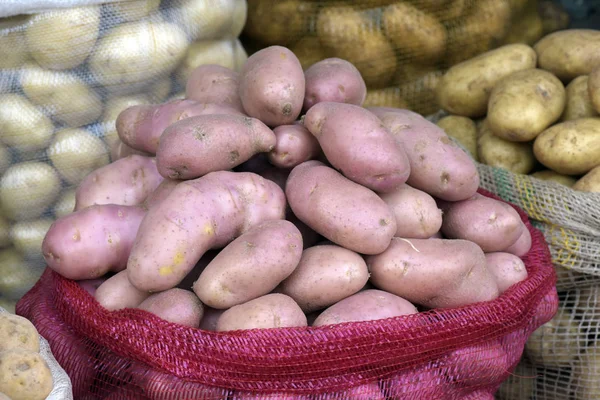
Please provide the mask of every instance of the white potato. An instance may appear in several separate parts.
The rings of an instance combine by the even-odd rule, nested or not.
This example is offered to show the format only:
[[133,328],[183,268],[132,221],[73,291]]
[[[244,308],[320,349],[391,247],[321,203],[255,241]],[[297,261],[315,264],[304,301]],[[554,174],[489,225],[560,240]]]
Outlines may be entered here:
[[161,80],[149,87],[147,94],[149,96],[153,103],[160,103],[164,101],[171,92],[172,88],[172,82],[170,76]]
[[0,60],[0,69],[18,68],[27,60],[29,56],[26,39],[24,33],[20,30],[12,30],[0,28],[0,49],[10,49],[10,51],[4,51]]
[[245,3],[247,0],[214,0],[210,1],[186,0],[179,0],[173,11],[173,22],[181,26],[192,40],[202,39],[203,40],[221,38],[239,29],[239,14],[238,7],[243,7],[238,3]]
[[111,155],[121,142],[116,129],[116,121],[119,114],[127,108],[137,105],[150,104],[150,102],[146,95],[139,94],[137,95],[124,96],[116,97],[112,97],[107,100],[105,104],[105,109],[102,118],[102,123],[104,134],[104,139],[111,152]]
[[189,49],[176,74],[179,82],[184,87],[192,71],[196,68],[202,65],[213,64],[219,65],[231,69],[235,69],[236,65],[235,50],[236,52],[236,43],[234,40],[227,39],[223,40],[210,40],[193,42]]
[[1,175],[7,170],[11,163],[12,158],[10,153],[8,149],[0,142],[0,175]]
[[76,189],[70,189],[63,192],[61,196],[56,203],[53,208],[53,213],[56,218],[60,218],[67,215],[71,214],[75,209],[76,197]]
[[5,94],[0,96],[0,139],[4,144],[21,152],[28,152],[42,149],[46,147],[51,140],[54,128],[50,119],[39,110],[25,97],[17,94]]
[[16,249],[28,259],[36,260],[40,260],[42,256],[41,247],[43,239],[54,221],[49,218],[41,218],[41,219],[26,221],[18,221],[11,227],[10,236],[13,244]]
[[8,247],[11,243],[10,234],[10,229],[11,227],[9,221],[5,219],[4,215],[0,215],[0,248]]
[[129,0],[127,1],[119,1],[112,3],[107,3],[106,8],[125,21],[133,21],[141,19],[157,12],[160,4],[160,0]]

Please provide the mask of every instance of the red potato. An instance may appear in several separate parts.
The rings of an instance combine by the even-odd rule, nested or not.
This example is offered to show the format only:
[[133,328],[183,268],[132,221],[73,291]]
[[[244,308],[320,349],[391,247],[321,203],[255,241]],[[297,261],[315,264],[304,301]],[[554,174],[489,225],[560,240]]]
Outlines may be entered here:
[[226,310],[219,310],[204,306],[204,313],[199,325],[199,329],[210,331],[217,331],[217,326],[218,320],[220,317]]
[[130,147],[124,143],[118,138],[116,138],[110,149],[111,159],[113,162],[126,157],[133,155],[150,156],[148,153],[137,150]]
[[175,179],[192,179],[200,177],[210,172],[231,169],[248,160],[257,153],[270,151],[275,145],[276,141],[274,133],[258,119],[235,115],[202,115],[184,119],[173,124],[163,131],[156,153],[157,167],[160,174],[166,178]]
[[211,172],[200,179],[180,182],[165,200],[151,208],[142,222],[127,264],[128,276],[134,286],[141,290],[150,291],[163,291],[176,286],[192,269],[206,251],[223,247],[237,237],[263,221],[284,218],[285,208],[285,195],[276,184],[252,173],[238,173],[226,171]]
[[196,264],[193,268],[186,276],[176,287],[187,290],[193,290],[193,286],[196,281],[207,266],[216,256],[219,252],[219,250],[211,250],[206,252]]
[[304,72],[306,85],[304,104],[304,111],[308,110],[317,103],[326,102],[346,103],[361,106],[366,97],[367,90],[366,85],[358,69],[351,63],[345,60],[338,58],[328,58],[317,62],[311,66]]
[[249,57],[243,67],[241,74],[239,92],[242,104],[247,115],[259,119],[269,126],[276,126],[290,124],[298,118],[302,109],[305,91],[305,81],[303,69],[298,59],[293,52],[283,46],[271,46],[256,52]]
[[163,373],[156,371],[149,371],[145,370],[138,379],[138,385],[142,387],[146,396],[151,400],[227,400],[229,397],[229,392],[225,389],[214,387],[191,381],[187,381],[168,373]]
[[485,254],[487,268],[494,276],[500,293],[505,292],[510,287],[526,279],[528,275],[524,262],[517,256],[513,254],[502,252],[494,252]]
[[301,124],[295,124],[291,125],[283,125],[276,127],[273,131],[276,138],[276,142],[275,146],[268,154],[268,158],[270,163],[279,168],[293,168],[301,163],[315,158],[320,154],[321,150],[318,140]]
[[144,208],[148,209],[152,207],[166,199],[173,190],[181,181],[177,180],[167,179],[162,178],[164,179],[149,196],[148,196],[144,202]]
[[395,218],[387,204],[372,191],[351,181],[333,169],[318,161],[308,161],[294,168],[290,174],[286,186],[286,195],[290,206],[294,214],[303,222],[316,232],[335,243],[350,250],[364,254],[377,254],[383,252],[389,245],[390,241],[397,229]]
[[143,291],[139,290],[132,285],[128,278],[126,269],[107,279],[107,280],[97,288],[94,296],[98,303],[108,310],[112,311],[127,308],[136,308],[152,294],[147,291]]
[[200,324],[204,311],[203,305],[193,292],[186,290],[177,288],[173,288],[166,291],[150,295],[136,308],[147,311],[165,320],[177,324],[197,328]]
[[464,200],[475,194],[479,186],[479,177],[476,166],[470,156],[453,142],[440,127],[430,122],[418,114],[407,110],[379,107],[367,109],[375,114],[395,139],[403,145],[409,160],[411,173],[406,183],[411,186],[443,200],[452,201]]
[[442,225],[442,212],[437,206],[435,199],[428,194],[420,190],[413,188],[403,183],[400,187],[389,193],[379,195],[386,203],[394,213],[396,220],[397,230],[394,236],[408,238],[421,238],[423,239],[431,237],[438,233]]
[[411,171],[408,157],[404,149],[382,125],[380,120],[374,115],[360,106],[349,104],[326,102],[321,102],[312,107],[306,114],[304,121],[304,125],[317,139],[325,155],[330,163],[349,179],[378,192],[389,192],[406,182]]
[[494,382],[508,371],[511,366],[508,361],[508,355],[498,339],[493,341],[459,348],[451,353],[444,359],[440,361],[441,363],[440,367],[444,369],[451,382],[470,389],[474,387]]
[[362,289],[368,280],[369,275],[365,260],[357,253],[335,245],[321,245],[309,248],[304,251],[297,267],[279,286],[278,291],[289,296],[295,300],[306,314],[332,305],[356,293]]
[[88,175],[80,184],[76,191],[76,200],[75,211],[99,204],[111,204],[131,206],[141,205],[146,199],[159,185],[165,179],[157,172],[156,159],[137,155],[131,155],[100,168]]
[[198,67],[192,71],[187,81],[185,91],[186,98],[192,100],[202,103],[222,104],[229,106],[242,113],[244,112],[239,95],[239,84],[240,78],[237,72],[223,66],[212,64],[207,64]]
[[507,248],[505,252],[513,254],[519,257],[523,257],[528,253],[531,248],[532,244],[532,240],[531,235],[528,228],[523,224],[522,232],[520,236],[515,243]]
[[410,400],[433,399],[444,399],[449,389],[447,379],[444,377],[441,369],[433,366],[427,366],[425,367],[419,367],[413,370],[408,370],[392,376],[386,380],[382,382],[382,390],[386,395],[388,400]]
[[225,105],[202,103],[191,100],[176,100],[165,104],[145,105],[138,105],[130,107],[122,111],[117,118],[116,123],[117,132],[122,142],[133,149],[145,152],[151,155],[155,154],[159,144],[159,140],[165,129],[175,122],[194,116],[215,114],[244,115],[236,109]]
[[377,287],[404,298],[413,303],[430,308],[448,308],[465,306],[474,303],[493,300],[499,296],[498,287],[492,274],[487,270],[484,252],[476,244],[465,240],[425,239],[412,239],[394,238],[387,250],[380,254],[367,257],[366,261],[370,272],[370,281]]
[[221,332],[225,331],[274,328],[295,327],[307,326],[307,321],[306,317],[298,305],[289,297],[285,295],[276,293],[272,293],[233,307],[225,311],[218,320],[217,325],[217,331]]
[[302,237],[299,230],[290,222],[285,220],[274,220],[261,223],[240,236],[225,247],[207,266],[194,284],[193,289],[196,294],[204,304],[217,309],[224,309],[244,303],[269,293],[280,283],[292,274],[300,261],[302,254]]
[[232,397],[232,400],[314,400],[314,396],[290,393],[280,392],[267,393],[245,392],[235,392]]
[[514,244],[522,234],[525,228],[519,215],[511,205],[482,195],[477,194],[468,199],[451,203],[441,201],[440,206],[444,212],[444,216],[441,230],[444,236],[450,239],[462,239],[474,242],[485,252],[493,252],[504,251]]
[[377,383],[371,383],[358,386],[339,392],[316,395],[311,396],[311,400],[382,400],[386,400],[386,398],[383,394]]
[[100,285],[106,281],[106,278],[102,277],[104,278],[93,279],[81,280],[77,282],[79,285],[81,287],[92,296],[94,296],[97,289]]
[[75,280],[92,279],[98,278],[111,271],[116,272],[125,269],[130,252],[145,212],[142,208],[134,206],[104,205],[96,205],[73,213],[58,219],[52,224],[45,237],[42,244],[42,250],[44,258],[48,266],[66,278]]

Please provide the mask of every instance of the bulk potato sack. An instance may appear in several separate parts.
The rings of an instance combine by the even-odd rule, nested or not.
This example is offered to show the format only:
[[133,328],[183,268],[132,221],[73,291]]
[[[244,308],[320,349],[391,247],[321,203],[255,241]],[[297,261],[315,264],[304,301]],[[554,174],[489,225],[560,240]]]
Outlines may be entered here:
[[184,96],[185,83],[192,69],[203,64],[216,64],[235,70],[240,68],[247,56],[238,38],[246,20],[247,5],[245,0],[140,0],[118,1],[82,0],[68,2],[47,0],[27,2],[11,2],[0,4],[0,142],[0,300],[16,301],[32,286],[42,273],[41,242],[51,223],[58,217],[73,210],[75,203],[74,189],[90,172],[131,151],[117,136],[115,122],[119,113],[128,106],[158,103]]

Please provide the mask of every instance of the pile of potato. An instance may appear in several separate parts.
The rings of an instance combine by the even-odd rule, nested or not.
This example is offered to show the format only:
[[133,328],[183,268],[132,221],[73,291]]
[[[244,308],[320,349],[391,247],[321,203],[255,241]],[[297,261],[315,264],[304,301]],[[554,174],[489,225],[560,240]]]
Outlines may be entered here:
[[461,142],[477,160],[485,164],[505,169],[517,174],[530,174],[538,179],[554,181],[580,191],[600,192],[600,30],[564,30],[545,36],[532,47],[524,44],[506,45],[454,66],[443,75],[436,90],[440,106],[451,115],[437,122],[447,133]]
[[[452,308],[492,300],[528,276],[521,257],[531,249],[531,234],[513,207],[477,193],[480,178],[473,160],[436,125],[412,111],[392,108],[363,108],[367,85],[353,64],[338,58],[323,59],[304,71],[297,57],[286,47],[272,46],[251,55],[240,73],[217,65],[201,66],[192,72],[186,86],[186,98],[161,104],[132,106],[119,114],[116,125],[121,145],[130,154],[92,172],[77,186],[75,210],[52,224],[41,247],[48,266],[66,278],[76,280],[106,309],[140,308],[174,323],[207,330],[226,331],[245,329],[314,326],[389,318],[435,308]],[[506,370],[513,344],[499,340],[492,346],[499,358],[486,367]],[[465,351],[450,355],[451,362],[471,367],[478,353]],[[389,394],[405,389],[392,387]]]
[[201,0],[135,0],[75,8],[61,9],[25,16],[19,16],[0,19],[0,48],[8,49],[0,59],[0,297],[12,303],[31,287],[41,272],[42,260],[40,249],[43,237],[54,220],[72,211],[75,200],[75,188],[85,176],[120,156],[115,123],[118,113],[130,106],[164,101],[173,96],[182,97],[187,77],[195,67],[205,64],[219,64],[235,70],[245,63],[247,55],[238,38],[246,19],[247,5],[245,0],[224,0],[217,2]]

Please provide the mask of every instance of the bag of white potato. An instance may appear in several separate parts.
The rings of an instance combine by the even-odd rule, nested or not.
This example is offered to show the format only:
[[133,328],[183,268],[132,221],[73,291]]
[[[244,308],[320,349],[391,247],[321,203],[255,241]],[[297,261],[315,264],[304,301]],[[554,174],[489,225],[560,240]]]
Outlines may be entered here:
[[247,0],[74,0],[67,2],[56,0],[0,3],[0,48],[7,49],[0,58],[0,296],[16,300],[32,286],[42,273],[41,242],[50,224],[58,217],[72,211],[75,203],[74,189],[87,174],[123,154],[123,146],[116,133],[115,121],[120,112],[131,105],[159,103],[184,96],[185,82],[190,72],[200,64],[218,64],[238,71],[248,57],[238,38],[245,24],[247,11]]

